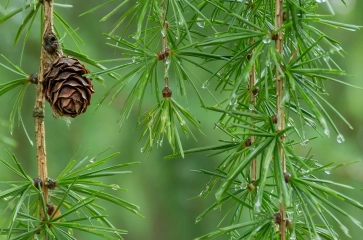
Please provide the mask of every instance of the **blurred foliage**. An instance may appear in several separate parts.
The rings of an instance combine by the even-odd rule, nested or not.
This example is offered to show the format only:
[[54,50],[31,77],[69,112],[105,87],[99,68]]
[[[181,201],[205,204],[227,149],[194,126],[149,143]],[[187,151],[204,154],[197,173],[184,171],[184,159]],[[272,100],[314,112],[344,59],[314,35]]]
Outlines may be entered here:
[[[133,169],[134,173],[120,179],[111,177],[102,179],[110,184],[125,185],[129,189],[129,193],[122,193],[123,198],[140,206],[145,219],[134,216],[128,213],[110,212],[110,220],[130,233],[124,239],[191,239],[216,229],[225,209],[213,211],[207,219],[195,225],[194,221],[201,212],[212,204],[213,199],[188,199],[197,196],[207,189],[205,176],[191,172],[191,169],[213,169],[220,161],[218,156],[206,158],[205,154],[188,155],[185,159],[177,159],[164,162],[163,157],[171,153],[165,148],[154,150],[148,159],[141,149],[143,145],[137,144],[142,130],[134,130],[138,120],[138,110],[132,110],[120,133],[116,121],[119,117],[119,110],[126,100],[127,95],[122,92],[110,105],[102,105],[93,113],[97,106],[91,105],[87,113],[69,123],[65,121],[51,119],[51,110],[47,104],[46,112],[47,142],[50,175],[59,174],[59,169],[63,169],[79,147],[90,148],[90,155],[112,146],[126,158],[127,162],[141,161],[140,165]],[[327,99],[343,114],[353,127],[353,132],[340,121],[336,121],[338,126],[346,140],[344,144],[337,144],[335,137],[315,140],[307,146],[298,146],[302,154],[306,154],[307,148],[313,148],[314,158],[341,163],[361,160],[363,151],[363,115],[359,113],[363,106],[361,91],[336,84],[330,84],[325,87],[330,94]],[[56,7],[57,12],[67,21],[84,41],[78,43],[73,32],[60,28],[59,33],[63,37],[62,41],[94,59],[107,59],[116,52],[104,44],[104,37],[101,33],[108,33],[114,29],[109,22],[97,23],[101,19],[114,9],[116,5],[108,5],[88,15],[77,17],[101,2],[81,0],[75,1],[64,0],[61,4],[74,4],[72,9]],[[21,25],[26,16],[19,14],[1,26],[2,38],[0,53],[8,57],[11,62],[17,62],[22,55],[21,62],[17,64],[28,74],[36,72],[39,66],[40,45],[39,40],[39,32],[33,31],[26,35],[28,41],[20,50],[21,38],[15,47],[11,48],[17,35],[14,29]],[[363,37],[362,31],[356,33],[344,32],[344,39],[341,32],[328,28],[323,31],[339,40],[349,56],[337,60],[340,67],[356,77],[344,76],[343,81],[362,86],[359,76],[363,74],[360,61],[363,51],[360,41]],[[185,149],[215,144],[215,139],[224,138],[224,133],[213,127],[220,116],[200,109],[199,97],[195,96],[188,96],[188,106],[195,116],[203,122],[205,138],[199,134],[197,143],[192,140],[183,142]],[[13,137],[18,143],[14,151],[20,161],[30,176],[37,176],[35,150],[30,144],[21,126],[13,131]],[[348,7],[344,7],[339,0],[331,0],[331,5],[337,12],[336,20],[363,25],[360,11],[363,7],[363,2],[355,0],[346,0]],[[361,188],[363,164],[359,163],[336,170],[332,176],[324,176],[331,180],[351,185],[357,188]],[[24,103],[21,113],[24,125],[33,141],[33,120],[32,113],[35,87],[30,85],[24,96]],[[102,96],[115,82],[109,79],[102,83],[95,82],[95,100],[102,100]],[[9,104],[14,98],[11,94],[1,98],[2,119],[8,119],[12,109]],[[1,84],[17,78],[15,74],[0,68]],[[362,232],[346,223],[351,232],[352,239],[359,239]],[[353,208],[347,207],[346,211],[362,222],[362,215]],[[123,34],[125,39],[132,40],[131,34],[137,30],[137,26],[133,26]],[[16,10],[23,1],[10,2],[7,12]],[[346,191],[347,195],[355,194],[354,199],[362,199],[362,191]],[[0,141],[0,156],[6,156],[4,149],[10,146]],[[145,109],[151,109],[154,105],[149,99],[145,99]],[[97,239],[79,232],[78,239]],[[14,180],[5,170],[2,174],[4,180]],[[0,140],[11,136],[2,128]],[[215,103],[212,98],[204,98],[206,105],[211,105]],[[305,133],[311,138],[316,137],[316,132],[312,130]],[[197,77],[201,79],[209,78],[202,72],[197,72]],[[116,22],[119,16],[111,15],[109,21]],[[1,1],[0,18],[5,12]],[[193,72],[194,66],[189,63],[188,67]],[[201,82],[197,87],[204,92]],[[39,24],[36,20],[33,26],[39,28]],[[211,81],[209,88],[216,87]],[[112,205],[106,205],[108,209],[112,209]],[[322,10],[328,13],[328,7]],[[117,30],[122,32],[122,25]],[[186,100],[178,95],[181,101]],[[131,90],[128,85],[125,90]]]

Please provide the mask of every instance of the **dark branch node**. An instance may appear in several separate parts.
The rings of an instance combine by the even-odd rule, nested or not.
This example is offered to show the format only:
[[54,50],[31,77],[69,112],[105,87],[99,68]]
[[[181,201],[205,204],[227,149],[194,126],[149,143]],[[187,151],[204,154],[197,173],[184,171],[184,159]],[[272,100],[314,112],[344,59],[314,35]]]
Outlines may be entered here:
[[38,84],[38,73],[33,73],[35,74],[31,74],[28,78],[28,81],[33,84]]
[[47,186],[49,190],[53,190],[57,187],[57,183],[56,180],[48,178],[47,181]]
[[43,186],[43,183],[41,179],[39,178],[35,178],[34,180],[33,178],[33,183],[36,188],[39,189]]
[[58,39],[57,38],[55,34],[51,32],[47,32],[49,33],[45,33],[44,38],[43,37],[44,42],[43,46],[46,51],[50,54],[52,54],[56,53],[59,47]]
[[33,113],[33,117],[36,118],[44,118],[44,111],[42,110],[34,110]]

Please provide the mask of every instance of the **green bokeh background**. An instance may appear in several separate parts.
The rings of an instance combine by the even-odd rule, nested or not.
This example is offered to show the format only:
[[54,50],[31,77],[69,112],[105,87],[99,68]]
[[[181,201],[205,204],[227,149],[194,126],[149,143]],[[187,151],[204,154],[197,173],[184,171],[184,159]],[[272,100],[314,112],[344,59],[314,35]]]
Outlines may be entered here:
[[[137,112],[133,112],[120,132],[116,122],[128,92],[122,92],[114,102],[102,105],[95,112],[95,105],[90,106],[87,112],[74,119],[68,127],[63,119],[53,120],[48,103],[46,106],[46,138],[50,177],[56,177],[78,149],[78,160],[85,156],[93,156],[113,145],[109,153],[120,152],[119,156],[113,159],[113,163],[139,161],[141,164],[130,167],[133,173],[119,178],[103,179],[106,183],[118,185],[129,190],[128,192],[113,192],[125,199],[139,205],[145,218],[141,218],[113,205],[106,205],[107,211],[113,223],[118,227],[129,231],[125,239],[137,240],[141,239],[154,240],[184,240],[193,238],[214,230],[221,219],[226,208],[214,211],[199,223],[195,225],[195,218],[214,201],[213,197],[190,199],[200,194],[208,180],[207,176],[191,172],[192,169],[213,169],[221,159],[217,157],[207,157],[206,153],[189,155],[184,159],[163,160],[171,152],[166,142],[162,149],[155,149],[148,159],[147,154],[139,152],[143,144],[137,143],[141,132],[136,130]],[[354,131],[350,129],[332,113],[340,130],[345,137],[344,144],[338,144],[332,131],[330,138],[313,140],[304,148],[298,149],[303,156],[311,150],[316,159],[320,159],[322,164],[334,161],[338,163],[362,160],[363,134],[363,91],[328,82],[326,86],[330,94],[327,98],[347,119],[354,127]],[[105,44],[106,38],[101,34],[111,29],[114,18],[99,24],[99,19],[113,9],[113,4],[89,15],[77,17],[83,12],[105,1],[98,0],[65,0],[58,3],[73,4],[73,8],[64,9],[55,8],[71,25],[83,39],[85,44],[80,46],[84,53],[96,60],[121,57]],[[323,31],[341,42],[348,55],[344,58],[335,58],[339,65],[353,76],[340,78],[345,81],[362,87],[363,31],[352,32],[320,26]],[[0,141],[0,158],[8,158],[5,149],[10,147],[31,176],[37,176],[35,148],[30,145],[20,125],[11,137],[5,125],[0,128],[1,139],[5,139],[8,145]],[[217,139],[224,137],[220,131],[213,129],[213,125],[219,116],[201,109],[192,91],[189,91],[188,106],[190,110],[203,123],[205,136],[197,134],[198,143],[190,139],[184,141],[185,149],[217,143]],[[332,175],[322,176],[328,179],[353,186],[356,190],[339,189],[344,193],[363,202],[363,193],[360,189],[363,181],[363,162],[336,170]],[[14,46],[13,40],[22,18],[20,13],[0,27],[0,53],[18,65],[23,41]],[[345,0],[348,4],[347,8],[338,0],[329,0],[336,11],[336,15],[333,20],[363,25],[363,0]],[[29,74],[36,72],[39,67],[40,41],[39,22],[35,26],[26,46],[21,67]],[[34,103],[35,86],[29,86],[24,100],[22,112],[24,123],[33,142],[34,136],[32,112]],[[11,93],[0,98],[0,119],[8,120],[13,98]],[[104,86],[95,81],[95,94],[93,100],[94,104],[112,84],[114,80],[106,79]],[[352,239],[361,239],[362,231],[351,225],[347,218],[342,217],[346,225],[350,227]],[[7,70],[0,68],[0,84],[17,77]],[[344,203],[344,209],[363,222],[363,213]],[[1,180],[14,180],[14,175],[0,167]],[[13,10],[24,1],[11,1],[11,6],[6,12]],[[91,236],[76,233],[77,239],[99,239]],[[4,8],[0,6],[0,18],[5,12]],[[327,9],[325,4],[320,4],[322,11]],[[154,104],[146,102],[146,106],[151,108]],[[9,144],[14,144],[10,137],[16,141],[16,147]],[[315,136],[315,132],[309,132],[311,136]],[[220,226],[228,225],[227,221]],[[1,0],[0,5],[6,2]]]

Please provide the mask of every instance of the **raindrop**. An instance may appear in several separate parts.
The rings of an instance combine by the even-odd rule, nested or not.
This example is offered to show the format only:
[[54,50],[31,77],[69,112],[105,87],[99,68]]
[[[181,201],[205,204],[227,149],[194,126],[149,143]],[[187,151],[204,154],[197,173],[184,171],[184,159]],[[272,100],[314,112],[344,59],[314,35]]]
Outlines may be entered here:
[[293,235],[292,233],[289,239],[290,240],[296,240],[296,236],[293,232]]
[[166,65],[169,65],[170,63],[170,59],[167,59],[165,62]]
[[324,56],[323,58],[326,63],[328,63],[330,59],[330,57],[328,56]]
[[324,130],[324,134],[328,136],[330,136],[330,132],[329,128],[326,127]]
[[242,189],[246,189],[247,187],[247,182],[241,182],[241,186],[240,184],[241,188]]
[[306,139],[302,141],[301,145],[305,147],[307,145],[309,141],[310,140]]
[[163,28],[161,31],[162,36],[165,37],[165,30]]
[[141,148],[140,151],[142,153],[145,151],[144,148]]
[[95,162],[95,158],[91,158],[89,161],[90,163],[94,163]]
[[196,23],[198,27],[203,28],[205,27],[205,21],[201,18],[197,18],[197,22]]
[[269,44],[271,41],[271,37],[268,33],[267,35],[265,35],[262,41],[264,42],[262,43]]
[[135,63],[136,61],[136,57],[134,55],[132,58],[132,62]]
[[121,188],[116,184],[112,184],[110,185],[112,188],[112,190],[117,190]]
[[178,40],[180,38],[177,36],[175,36],[175,39]]
[[330,175],[331,173],[331,169],[330,168],[326,168],[324,171],[324,173]]
[[230,98],[229,103],[229,105],[233,105],[237,104],[237,96],[234,92]]
[[253,104],[249,104],[248,107],[250,111],[251,111],[255,110],[255,106]]
[[258,198],[254,205],[254,208],[255,212],[259,213],[260,211],[261,206],[261,202],[259,198]]
[[338,143],[342,143],[346,140],[345,139],[343,135],[339,133],[337,136],[337,141]]
[[184,120],[183,119],[180,123],[181,126],[184,126],[186,124]]
[[326,0],[316,0],[317,3],[322,3],[326,2]]
[[202,84],[202,87],[203,89],[207,89],[209,85],[209,81],[208,80],[206,81]]

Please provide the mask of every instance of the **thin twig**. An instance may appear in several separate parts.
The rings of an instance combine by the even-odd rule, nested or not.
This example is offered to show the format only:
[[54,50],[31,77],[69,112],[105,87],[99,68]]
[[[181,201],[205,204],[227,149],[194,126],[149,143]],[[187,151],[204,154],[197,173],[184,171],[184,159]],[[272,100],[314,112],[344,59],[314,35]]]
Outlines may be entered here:
[[162,25],[163,29],[162,34],[162,52],[164,56],[164,71],[165,75],[164,77],[165,83],[165,87],[169,87],[168,67],[167,59],[168,59],[169,52],[167,48],[167,37],[168,23],[166,20],[166,4],[164,0],[162,8]]
[[[281,131],[285,128],[284,113],[284,106],[281,104],[284,86],[283,78],[281,76],[277,65],[276,70],[276,75],[277,103],[276,101],[277,109],[277,131]],[[282,0],[275,0],[275,29],[280,29],[283,23],[283,5]],[[284,203],[280,203],[280,212],[281,216],[280,231],[280,240],[286,240],[286,206],[284,206]],[[276,48],[280,55],[283,56],[283,37],[281,29],[277,34],[276,44]],[[278,148],[281,159],[281,164],[284,174],[286,171],[286,167],[285,156],[281,144],[279,144]],[[285,136],[284,135],[280,138],[282,143],[284,140]]]
[[[38,176],[43,182],[42,186],[42,190],[46,205],[48,202],[48,192],[47,181],[48,177],[47,166],[46,151],[45,136],[44,113],[44,103],[43,84],[42,86],[43,78],[43,74],[45,71],[51,64],[58,55],[57,51],[51,54],[49,53],[42,47],[41,52],[40,63],[40,68],[38,78],[37,90],[33,116],[35,121],[36,147],[36,152],[38,163]],[[53,1],[43,1],[44,11],[43,30],[42,41],[42,45],[45,46],[45,42],[46,36],[53,32]],[[41,210],[40,212],[42,220],[44,217],[44,211]]]

